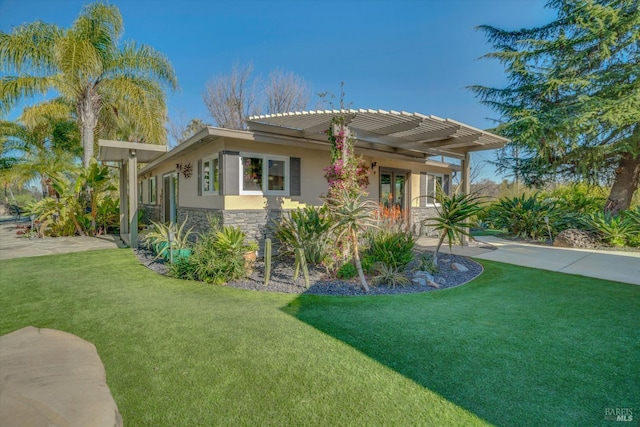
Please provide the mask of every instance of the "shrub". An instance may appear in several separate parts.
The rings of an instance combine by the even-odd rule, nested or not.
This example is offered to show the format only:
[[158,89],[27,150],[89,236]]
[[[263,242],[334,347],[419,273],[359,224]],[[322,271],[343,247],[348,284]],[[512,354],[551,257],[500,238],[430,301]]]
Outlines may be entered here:
[[365,252],[365,255],[370,255],[374,263],[378,262],[397,269],[404,269],[408,263],[412,261],[414,257],[413,248],[414,250],[416,239],[409,232],[396,230],[385,228],[373,229],[368,235],[368,248]]
[[547,198],[554,199],[560,207],[564,208],[569,211],[578,214],[589,214],[601,211],[604,207],[606,200],[606,191],[603,187],[589,185],[584,183],[578,183],[570,185],[562,185],[552,190],[542,194],[542,198]]
[[326,214],[326,210],[323,206],[321,208],[310,206],[303,209],[299,208],[290,212],[272,225],[275,236],[281,243],[281,249],[283,253],[293,254],[295,250],[299,248],[304,250],[306,261],[312,265],[319,265],[326,261],[330,256],[333,248],[333,239],[330,232],[331,224],[331,220]]
[[632,223],[628,218],[623,217],[623,215],[613,216],[598,212],[590,215],[585,218],[585,222],[588,229],[597,233],[604,242],[612,246],[620,247],[625,245],[626,242],[631,239],[637,234]]
[[520,237],[541,240],[551,238],[561,231],[575,225],[577,218],[568,212],[553,199],[541,199],[539,193],[528,196],[525,195],[502,199],[490,206],[486,213],[486,219],[493,227],[506,230],[510,233]]
[[357,270],[354,264],[350,262],[344,264],[337,270],[336,277],[340,278],[338,279],[349,280],[355,278],[358,274]]
[[376,273],[371,282],[376,285],[385,285],[394,288],[397,286],[405,286],[411,283],[406,275],[398,268],[388,265],[382,263],[378,263],[375,267]]
[[227,226],[221,228],[214,226],[207,232],[200,235],[187,262],[183,260],[170,267],[170,273],[176,277],[187,279],[193,279],[215,284],[222,284],[232,280],[236,280],[246,276],[247,272],[244,255],[249,246],[245,242],[245,235],[239,228]]
[[439,272],[439,266],[436,264],[434,264],[434,255],[431,253],[427,254],[422,254],[419,259],[419,270],[428,272],[434,274]]

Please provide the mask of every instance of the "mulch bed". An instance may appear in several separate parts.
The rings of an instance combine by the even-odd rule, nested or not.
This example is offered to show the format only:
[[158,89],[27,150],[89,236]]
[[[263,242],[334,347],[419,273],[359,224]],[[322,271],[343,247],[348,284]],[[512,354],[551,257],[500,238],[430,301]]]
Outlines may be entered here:
[[[318,267],[309,267],[310,286],[306,289],[301,272],[297,280],[294,280],[294,262],[293,258],[279,257],[273,259],[271,277],[267,287],[264,283],[264,263],[260,260],[255,263],[253,271],[250,276],[245,279],[227,283],[226,286],[247,290],[275,292],[295,294],[306,294],[338,296],[381,295],[419,293],[455,287],[466,283],[480,275],[483,270],[482,266],[472,259],[462,256],[450,254],[445,251],[439,254],[439,272],[434,274],[435,282],[440,286],[437,288],[413,284],[393,287],[384,285],[372,286],[369,279],[370,292],[364,292],[358,279],[348,280],[340,280],[328,275],[324,268]],[[166,275],[168,270],[163,260],[156,260],[151,252],[140,248],[136,253],[141,263],[160,274]],[[415,260],[407,266],[407,273],[417,268],[419,255],[428,251],[416,251],[417,256]],[[464,265],[469,270],[464,272],[456,270],[451,267],[452,262]]]

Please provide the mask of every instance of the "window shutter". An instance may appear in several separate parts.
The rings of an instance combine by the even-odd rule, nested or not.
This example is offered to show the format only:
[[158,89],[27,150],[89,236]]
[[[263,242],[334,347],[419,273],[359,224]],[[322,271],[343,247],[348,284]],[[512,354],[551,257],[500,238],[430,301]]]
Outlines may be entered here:
[[221,194],[226,195],[239,195],[240,184],[239,177],[240,173],[239,168],[240,167],[239,160],[239,152],[231,151],[222,151],[220,155],[219,163],[220,167],[220,184]]
[[202,159],[199,159],[197,165],[197,194],[198,196],[202,196]]
[[290,168],[290,196],[301,196],[301,159],[296,157],[291,157],[289,162]]
[[450,193],[450,175],[444,175],[443,180],[443,189],[445,194],[449,195]]
[[426,206],[429,201],[426,196],[427,196],[427,173],[425,172],[420,172],[420,202],[419,206],[422,207],[426,207]]

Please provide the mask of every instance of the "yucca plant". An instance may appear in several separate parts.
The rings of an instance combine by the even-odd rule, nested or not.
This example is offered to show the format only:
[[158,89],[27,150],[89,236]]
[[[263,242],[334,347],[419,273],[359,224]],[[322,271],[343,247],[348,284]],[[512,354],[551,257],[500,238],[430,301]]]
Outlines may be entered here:
[[438,253],[445,239],[448,239],[450,249],[455,240],[463,235],[469,235],[467,229],[469,219],[479,213],[482,209],[479,196],[476,194],[454,194],[450,196],[445,193],[439,184],[436,189],[435,200],[435,208],[437,212],[437,216],[428,218],[423,221],[424,225],[432,227],[440,233],[439,239],[433,257],[433,265],[438,266]]
[[335,241],[338,242],[344,238],[348,241],[351,254],[359,275],[363,289],[367,292],[370,290],[362,268],[359,252],[359,235],[365,230],[372,227],[377,227],[375,213],[378,209],[378,205],[370,199],[367,199],[363,193],[355,194],[345,190],[336,190],[333,195],[324,199],[330,215],[335,221],[331,228],[335,235]]

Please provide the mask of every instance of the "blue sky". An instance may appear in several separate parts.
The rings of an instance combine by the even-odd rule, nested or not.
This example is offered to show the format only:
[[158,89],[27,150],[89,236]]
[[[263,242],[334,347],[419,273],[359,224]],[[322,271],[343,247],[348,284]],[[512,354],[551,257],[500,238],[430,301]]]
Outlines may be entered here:
[[[150,45],[167,55],[176,69],[181,90],[168,95],[169,116],[200,117],[207,122],[212,121],[201,98],[207,80],[230,71],[234,63],[253,63],[255,75],[265,77],[276,67],[293,72],[306,80],[314,94],[327,91],[339,95],[341,82],[345,83],[346,100],[352,107],[416,112],[450,118],[484,129],[491,127],[494,113],[482,105],[466,87],[475,84],[503,87],[506,83],[503,68],[495,61],[478,58],[491,50],[483,33],[474,29],[477,25],[486,24],[511,29],[541,25],[554,19],[553,11],[545,8],[543,0],[356,0],[296,1],[114,0],[122,14],[125,27],[124,39]],[[68,28],[77,17],[86,1],[66,0],[0,0],[0,30],[7,32],[14,26],[37,19]],[[478,163],[493,158],[494,152],[473,154]],[[484,166],[483,175],[497,180],[491,167]]]

